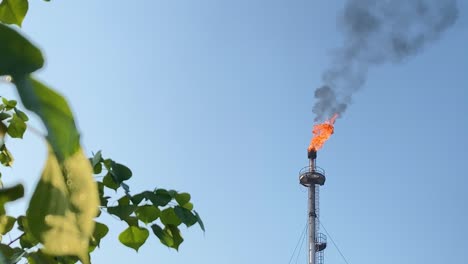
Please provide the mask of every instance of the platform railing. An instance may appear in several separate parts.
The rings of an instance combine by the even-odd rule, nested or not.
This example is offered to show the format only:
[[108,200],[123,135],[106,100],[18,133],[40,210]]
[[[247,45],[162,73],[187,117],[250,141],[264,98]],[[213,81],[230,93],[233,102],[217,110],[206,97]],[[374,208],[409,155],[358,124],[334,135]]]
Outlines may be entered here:
[[305,166],[307,167],[302,168],[299,173],[299,177],[300,176],[306,173],[312,172],[316,172],[322,174],[324,177],[325,175],[325,170],[317,166],[315,166],[312,170],[310,166]]

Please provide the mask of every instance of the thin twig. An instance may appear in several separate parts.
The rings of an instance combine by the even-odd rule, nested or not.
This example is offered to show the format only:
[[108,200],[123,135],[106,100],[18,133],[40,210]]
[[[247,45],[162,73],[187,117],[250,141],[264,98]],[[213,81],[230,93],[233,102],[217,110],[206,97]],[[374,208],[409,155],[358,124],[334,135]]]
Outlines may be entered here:
[[8,247],[9,246],[18,240],[26,234],[24,233],[22,234],[18,237],[8,243]]

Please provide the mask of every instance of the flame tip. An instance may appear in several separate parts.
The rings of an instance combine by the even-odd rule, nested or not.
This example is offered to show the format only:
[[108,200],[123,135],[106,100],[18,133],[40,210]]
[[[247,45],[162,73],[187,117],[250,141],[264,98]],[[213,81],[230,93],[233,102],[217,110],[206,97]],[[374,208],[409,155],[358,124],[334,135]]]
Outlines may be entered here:
[[313,130],[314,131],[312,131],[314,135],[312,139],[308,148],[308,151],[315,151],[315,152],[322,148],[324,144],[334,132],[334,124],[339,115],[338,113],[335,113],[331,118],[322,123],[314,125]]

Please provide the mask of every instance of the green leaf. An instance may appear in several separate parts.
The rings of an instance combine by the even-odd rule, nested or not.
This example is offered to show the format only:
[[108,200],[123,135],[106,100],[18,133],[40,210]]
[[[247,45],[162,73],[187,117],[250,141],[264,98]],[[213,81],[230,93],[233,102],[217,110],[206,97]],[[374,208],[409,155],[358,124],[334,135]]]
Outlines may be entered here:
[[171,197],[175,199],[176,195],[177,195],[177,191],[173,190],[169,190],[168,192]]
[[109,172],[103,179],[103,185],[111,189],[116,190],[120,187],[120,185],[114,181],[114,180],[110,174]]
[[205,229],[204,224],[199,215],[195,210],[194,212],[195,216],[196,216],[201,229],[205,232]]
[[139,222],[137,217],[131,216],[127,217],[124,221],[130,226],[137,226],[137,227],[139,226]]
[[4,258],[6,258],[7,262],[5,263],[9,263],[9,261],[8,261],[14,253],[14,250],[9,246],[4,244],[0,244],[0,251]]
[[151,226],[152,229],[154,234],[158,237],[161,243],[167,246],[175,249],[178,250],[179,246],[183,241],[183,239],[180,234],[180,231],[176,226],[172,225],[167,225],[163,230],[159,225],[155,224]]
[[0,163],[4,165],[4,166],[11,167],[13,163],[14,159],[12,155],[6,147],[7,146],[3,145],[0,148]]
[[10,264],[15,264],[19,262],[24,256],[28,254],[25,250],[24,250],[20,248],[16,247],[14,248],[13,249],[13,253],[11,257],[10,258]]
[[69,157],[61,165],[51,149],[40,180],[32,196],[26,216],[30,231],[36,239],[44,245],[43,249],[44,253],[56,256],[77,256],[85,264],[89,263],[88,246],[94,230],[94,218],[98,212],[99,200],[97,187],[92,177],[92,167],[81,149],[76,153]]
[[14,253],[13,249],[9,246],[4,244],[0,244],[0,251],[4,256],[8,258]]
[[24,190],[23,185],[19,184],[9,188],[4,188],[0,189],[0,215],[1,215],[5,214],[4,205],[8,202],[14,201],[24,196]]
[[101,163],[97,163],[97,164],[93,166],[93,173],[96,174],[100,174],[102,171],[102,165]]
[[8,26],[0,23],[0,65],[0,75],[12,75],[13,77],[32,73],[43,66],[44,62],[41,51],[19,33]]
[[102,161],[106,169],[109,171],[111,170],[111,168],[113,161],[110,159],[106,159]]
[[22,248],[31,248],[37,245],[40,242],[30,233],[24,233],[20,238],[20,244]]
[[95,222],[95,227],[92,238],[92,244],[98,246],[99,248],[101,239],[107,235],[109,231],[109,228],[104,224],[97,222]]
[[130,198],[126,195],[122,197],[118,200],[118,204],[122,206],[123,205],[129,205],[130,203]]
[[25,122],[15,114],[13,114],[13,117],[9,120],[9,124],[7,129],[7,133],[13,138],[23,138],[24,132],[25,132],[27,127]]
[[16,221],[16,218],[9,216],[2,215],[1,217],[0,215],[0,232],[3,236],[4,235],[10,231],[13,227]]
[[191,209],[192,211],[194,207],[192,203],[189,202],[184,205],[182,207],[191,211]]
[[0,264],[9,264],[9,262],[5,255],[0,251]]
[[2,244],[0,244],[0,251],[1,255],[3,258],[0,262],[0,263],[5,264],[14,264],[18,262],[26,253],[23,249],[17,248],[12,248],[8,245]]
[[182,221],[176,214],[174,210],[174,208],[168,208],[162,211],[161,212],[160,219],[163,224],[166,225],[173,225],[177,226],[181,224],[182,222]]
[[128,217],[135,211],[136,207],[135,205],[118,205],[120,206],[108,207],[107,208],[108,213],[118,216],[121,220],[124,220]]
[[143,199],[148,200],[148,198],[147,197],[153,193],[149,191],[144,191],[144,192],[134,195],[131,198],[132,203],[136,205],[140,204]]
[[146,224],[150,223],[154,221],[159,217],[161,212],[157,207],[150,205],[144,205],[139,207],[138,207],[135,212],[137,218]]
[[11,115],[5,112],[1,112],[0,115],[0,121],[2,121],[6,119],[11,117]]
[[57,262],[55,263],[60,264],[74,264],[78,262],[80,260],[76,257],[71,256],[67,256],[65,257],[54,257],[54,258]]
[[2,101],[4,105],[7,110],[10,110],[15,108],[17,104],[17,101],[15,100],[7,100],[6,98],[2,97]]
[[189,227],[195,224],[198,220],[196,216],[190,211],[184,208],[179,206],[175,206],[174,211],[178,218],[188,227]]
[[99,151],[93,156],[92,161],[92,165],[93,167],[100,163],[102,159],[102,156],[101,151]]
[[183,241],[183,239],[177,226],[171,225],[167,225],[165,229],[166,229],[166,233],[167,232],[172,236],[173,240],[173,244],[172,248],[178,250],[179,246]]
[[163,189],[159,189],[154,193],[148,192],[145,197],[151,201],[155,206],[166,206],[172,199],[172,198],[168,192],[168,191]]
[[175,199],[181,207],[182,206],[186,204],[190,201],[191,197],[189,193],[178,193],[177,195],[176,193]]
[[22,23],[23,20],[28,10],[28,1],[26,0],[3,0],[0,4],[0,21],[6,24],[15,24],[21,27]]
[[174,243],[174,240],[171,235],[167,231],[162,229],[159,225],[155,224],[151,226],[152,229],[154,234],[157,236],[162,244],[167,246],[169,247],[173,247]]
[[15,109],[14,107],[16,113],[18,116],[19,117],[24,121],[25,121],[25,122],[29,120],[28,116],[23,112],[15,107]]
[[21,99],[25,107],[39,115],[46,127],[48,132],[47,139],[51,145],[54,152],[60,162],[78,152],[80,147],[79,142],[79,134],[76,128],[72,113],[65,99],[59,94],[33,78],[27,77],[17,78],[14,80]]
[[57,264],[57,260],[56,262],[53,257],[45,254],[40,250],[36,251],[38,252],[33,252],[29,253],[27,258],[29,264]]
[[20,237],[20,244],[22,248],[31,248],[35,246],[39,243],[33,236],[30,231],[29,226],[27,220],[25,216],[20,216],[17,218],[18,228],[19,230],[24,232]]
[[138,227],[134,226],[129,226],[127,229],[122,232],[119,236],[119,240],[122,244],[126,246],[134,249],[137,251],[144,244],[147,239],[149,235],[149,231],[145,228]]
[[111,169],[112,167],[111,173],[115,181],[120,184],[121,183],[131,178],[132,174],[131,170],[127,167],[124,165],[118,163],[112,162]]

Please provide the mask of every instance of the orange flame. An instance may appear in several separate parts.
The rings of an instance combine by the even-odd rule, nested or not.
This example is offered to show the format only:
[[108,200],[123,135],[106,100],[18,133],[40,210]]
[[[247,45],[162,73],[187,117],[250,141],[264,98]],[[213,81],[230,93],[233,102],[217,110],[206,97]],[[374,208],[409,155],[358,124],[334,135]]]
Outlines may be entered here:
[[313,132],[312,130],[314,136],[313,137],[308,148],[308,151],[316,151],[323,147],[324,144],[334,132],[334,125],[335,121],[338,117],[338,114],[334,114],[334,116],[328,120],[320,124],[318,124],[314,125]]

